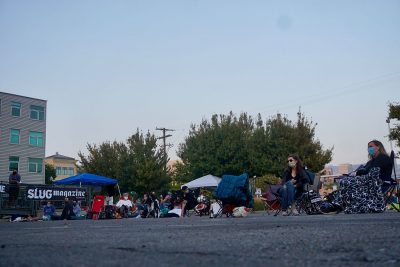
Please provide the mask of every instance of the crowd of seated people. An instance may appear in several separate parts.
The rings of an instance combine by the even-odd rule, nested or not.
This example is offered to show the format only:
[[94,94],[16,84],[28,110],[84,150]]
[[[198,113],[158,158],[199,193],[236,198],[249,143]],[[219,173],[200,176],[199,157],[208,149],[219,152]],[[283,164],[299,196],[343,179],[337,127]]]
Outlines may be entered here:
[[[327,201],[330,205],[328,210],[341,211],[349,213],[383,212],[385,208],[384,196],[388,181],[391,182],[392,162],[381,142],[373,140],[368,143],[369,160],[363,168],[358,169],[354,176],[344,176],[340,181],[340,188],[329,195]],[[207,192],[198,190],[196,193],[184,185],[180,190],[161,194],[157,197],[156,192],[146,193],[140,198],[134,193],[124,193],[117,202],[113,201],[116,194],[115,188],[107,187],[108,196],[105,198],[103,212],[105,211],[107,219],[122,218],[147,218],[152,217],[156,218],[185,217],[191,209],[197,214],[214,216],[221,208],[219,203],[211,201],[207,196]],[[300,157],[292,153],[287,159],[287,167],[282,177],[281,188],[276,192],[280,200],[282,215],[298,215],[295,205],[295,201],[300,198],[308,181]],[[82,218],[80,202],[65,197],[63,208],[60,215],[56,214],[56,209],[52,202],[48,201],[43,207],[43,216],[36,219],[45,221],[54,220],[70,220]]]

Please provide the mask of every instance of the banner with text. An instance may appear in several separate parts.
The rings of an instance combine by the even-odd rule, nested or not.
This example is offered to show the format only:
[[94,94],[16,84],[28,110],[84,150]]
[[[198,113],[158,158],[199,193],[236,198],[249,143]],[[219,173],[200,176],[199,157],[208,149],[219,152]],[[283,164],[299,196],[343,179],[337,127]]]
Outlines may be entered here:
[[27,189],[27,195],[26,195],[28,200],[63,200],[67,197],[72,200],[84,200],[87,195],[86,188],[68,188],[54,187],[32,186],[28,186]]

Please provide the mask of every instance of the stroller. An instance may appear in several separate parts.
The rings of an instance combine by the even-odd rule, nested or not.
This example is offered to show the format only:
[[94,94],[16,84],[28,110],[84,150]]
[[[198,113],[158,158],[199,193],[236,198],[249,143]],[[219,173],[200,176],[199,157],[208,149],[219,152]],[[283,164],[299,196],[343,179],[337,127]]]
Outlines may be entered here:
[[249,179],[247,173],[242,173],[244,174],[238,176],[230,175],[223,175],[222,179],[214,193],[216,200],[221,203],[220,205],[222,210],[216,214],[214,212],[214,217],[221,216],[224,214],[228,217],[232,216],[234,208],[244,206],[248,208],[252,208],[253,204],[253,198],[249,188]]
[[207,197],[202,194],[200,194],[197,198],[197,204],[194,209],[196,213],[200,216],[207,215],[209,215],[210,206],[210,202],[207,198]]

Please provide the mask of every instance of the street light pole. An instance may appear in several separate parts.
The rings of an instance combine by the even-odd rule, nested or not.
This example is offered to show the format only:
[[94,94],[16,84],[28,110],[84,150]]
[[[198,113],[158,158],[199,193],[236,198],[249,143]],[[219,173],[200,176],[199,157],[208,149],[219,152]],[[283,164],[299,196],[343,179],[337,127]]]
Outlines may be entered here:
[[386,122],[388,126],[388,134],[389,132],[388,138],[390,145],[391,151],[393,151],[392,139],[391,141],[390,136],[391,131],[390,124],[390,118],[388,118],[387,117]]

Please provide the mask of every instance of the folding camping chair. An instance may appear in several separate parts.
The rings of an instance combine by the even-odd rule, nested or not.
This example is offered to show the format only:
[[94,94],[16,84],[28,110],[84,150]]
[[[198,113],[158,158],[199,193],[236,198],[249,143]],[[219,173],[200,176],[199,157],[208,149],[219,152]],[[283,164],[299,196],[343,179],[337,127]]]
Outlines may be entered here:
[[275,212],[274,216],[276,216],[280,213],[281,209],[281,204],[280,197],[278,191],[283,186],[279,185],[273,184],[267,182],[267,190],[262,196],[260,199],[264,202],[264,208],[266,211],[268,215],[270,215],[270,211],[274,211]]
[[218,200],[219,199],[215,199],[211,201],[210,209],[209,214],[210,218],[213,218],[222,217],[223,213],[223,205],[222,201]]
[[394,200],[395,199],[397,198],[397,204],[399,200],[400,196],[400,184],[398,184],[396,172],[395,160],[395,156],[394,151],[391,151],[390,155],[391,163],[392,161],[393,171],[394,177],[392,179],[388,180],[384,180],[382,186],[382,192],[384,195],[384,199],[386,206],[390,205],[390,207],[391,207],[400,213],[400,209],[399,205],[398,205],[394,205],[396,204]]
[[87,214],[94,220],[98,220],[101,216],[100,216],[102,212],[104,212],[105,200],[105,196],[101,195],[100,195],[93,197],[92,207],[91,211]]
[[300,215],[303,211],[304,212],[309,215],[316,214],[321,214],[320,205],[321,207],[322,199],[319,194],[319,191],[322,185],[320,181],[320,176],[318,175],[312,174],[312,177],[309,172],[307,175],[309,175],[310,180],[310,182],[312,178],[312,183],[306,185],[306,190],[299,199],[297,199],[295,203],[297,211],[298,211]]

